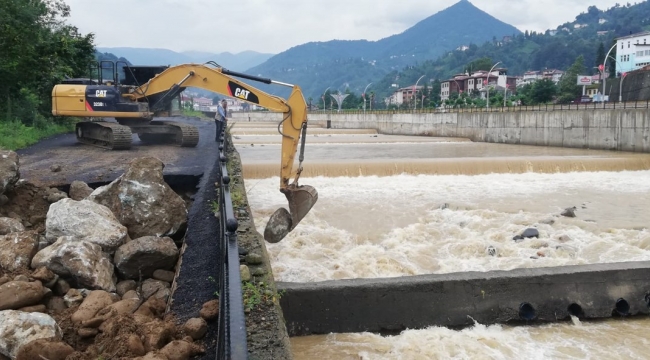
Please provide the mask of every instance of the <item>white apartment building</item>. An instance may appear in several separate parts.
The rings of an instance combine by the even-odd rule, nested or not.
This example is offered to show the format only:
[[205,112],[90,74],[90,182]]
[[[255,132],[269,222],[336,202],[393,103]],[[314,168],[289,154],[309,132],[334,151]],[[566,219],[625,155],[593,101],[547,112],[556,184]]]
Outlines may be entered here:
[[622,73],[636,70],[650,64],[650,31],[648,31],[621,37],[616,39],[617,43],[616,73]]

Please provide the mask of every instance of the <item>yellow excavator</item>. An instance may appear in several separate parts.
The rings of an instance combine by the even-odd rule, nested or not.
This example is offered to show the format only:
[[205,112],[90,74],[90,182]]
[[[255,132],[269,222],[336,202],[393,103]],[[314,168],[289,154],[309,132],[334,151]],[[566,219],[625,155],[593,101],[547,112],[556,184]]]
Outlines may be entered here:
[[[283,113],[283,119],[277,126],[282,138],[280,181],[280,190],[288,199],[289,211],[282,207],[272,215],[264,231],[265,240],[272,243],[279,242],[303,219],[317,201],[318,195],[316,189],[308,185],[298,185],[302,167],[307,126],[307,104],[299,86],[241,73],[230,71],[213,63],[209,64],[188,64],[152,69],[160,73],[151,74],[152,67],[136,67],[124,66],[124,72],[130,74],[130,81],[121,84],[116,81],[106,83],[89,79],[70,79],[55,86],[52,92],[52,112],[54,116],[91,117],[95,118],[114,117],[118,122],[98,121],[82,121],[76,125],[76,135],[80,142],[112,149],[125,149],[130,147],[132,132],[136,132],[143,142],[171,142],[181,146],[195,146],[198,142],[198,132],[196,128],[183,123],[167,121],[153,121],[153,117],[169,115],[170,101],[176,97],[187,87],[200,88],[231,97],[266,108],[272,111]],[[235,77],[288,87],[292,89],[290,96],[286,99],[266,93],[239,80]],[[299,163],[294,173],[294,160],[300,143]],[[142,86],[137,83],[144,78],[150,78]]]

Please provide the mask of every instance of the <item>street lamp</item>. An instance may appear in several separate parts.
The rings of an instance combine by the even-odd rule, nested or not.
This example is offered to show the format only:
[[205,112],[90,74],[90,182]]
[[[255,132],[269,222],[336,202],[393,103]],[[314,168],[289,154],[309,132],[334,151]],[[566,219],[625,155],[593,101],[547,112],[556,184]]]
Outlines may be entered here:
[[[487,78],[487,82],[486,87],[487,85],[486,91],[487,103],[487,107],[489,110],[489,78],[491,74],[491,73],[496,66],[501,63],[500,61],[496,63],[492,66],[492,67],[488,73]],[[498,84],[498,79],[497,82]]]
[[606,77],[604,73],[605,72],[607,68],[606,65],[607,59],[608,59],[611,52],[617,45],[617,43],[615,43],[609,50],[605,57],[603,65],[603,97],[605,97],[606,93]]
[[326,110],[325,97],[326,92],[330,89],[331,86],[327,88],[324,92],[322,96],[323,101],[324,105],[323,108],[324,112]]
[[627,76],[627,72],[624,72],[621,77],[620,83],[619,96],[619,103],[622,103],[622,87],[624,78]]
[[372,82],[368,84],[365,88],[362,95],[363,97],[363,102],[364,100],[363,106],[364,114],[366,110],[366,99],[365,95],[368,88],[372,83]]
[[416,94],[417,90],[417,86],[419,82],[425,75],[422,75],[416,82],[414,89],[413,98],[414,96],[414,110],[417,110],[417,98]]

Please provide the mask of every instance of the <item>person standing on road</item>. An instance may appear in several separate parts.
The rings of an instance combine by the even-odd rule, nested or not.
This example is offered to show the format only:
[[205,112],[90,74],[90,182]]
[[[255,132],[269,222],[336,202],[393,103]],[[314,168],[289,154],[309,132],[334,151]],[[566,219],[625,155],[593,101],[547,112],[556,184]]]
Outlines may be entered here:
[[215,141],[218,142],[219,140],[219,136],[220,132],[223,127],[224,126],[227,114],[227,103],[225,99],[224,99],[218,103],[217,111],[214,118],[216,127],[216,134]]

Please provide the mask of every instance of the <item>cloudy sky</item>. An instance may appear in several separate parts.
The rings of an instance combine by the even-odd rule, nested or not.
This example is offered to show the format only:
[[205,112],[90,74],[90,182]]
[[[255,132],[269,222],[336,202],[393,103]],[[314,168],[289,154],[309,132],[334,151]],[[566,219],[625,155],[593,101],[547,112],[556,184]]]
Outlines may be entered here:
[[[132,47],[163,48],[179,51],[195,50],[210,52],[230,52],[235,53],[247,50],[269,53],[277,53],[310,41],[347,40],[358,39],[377,40],[403,31],[420,21],[454,4],[456,0],[326,0],[114,0],[108,1],[86,0],[65,0],[71,7],[72,13],[69,22],[85,33],[91,32],[96,34],[96,44],[101,47]],[[500,20],[510,24],[521,30],[544,31],[574,19],[590,5],[595,5],[600,9],[606,9],[615,5],[618,0],[470,0],[474,5]]]

